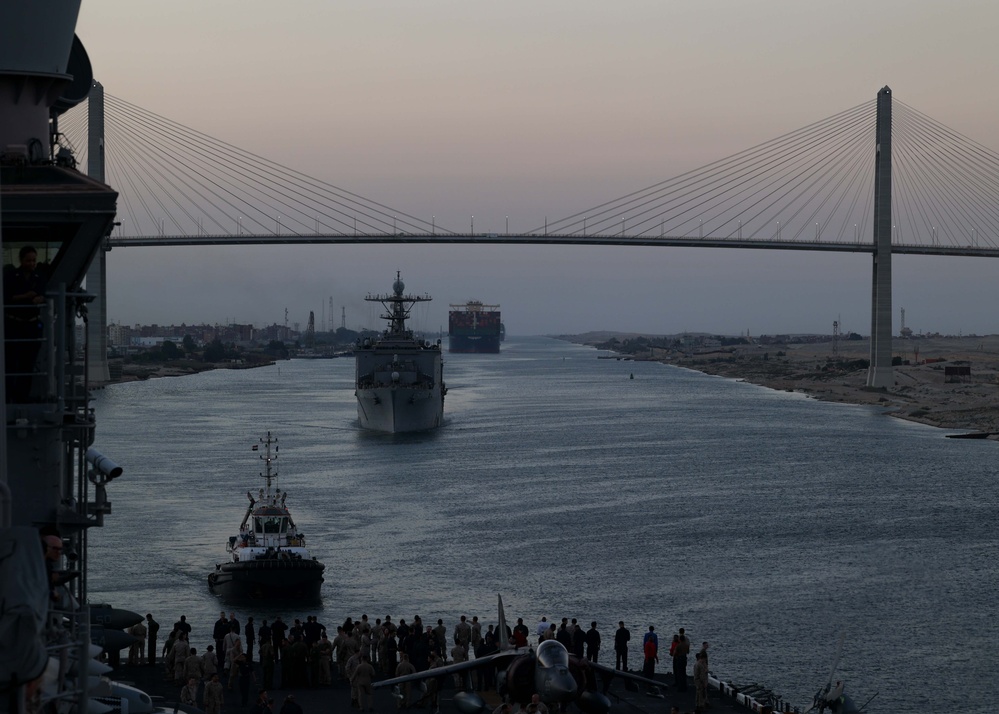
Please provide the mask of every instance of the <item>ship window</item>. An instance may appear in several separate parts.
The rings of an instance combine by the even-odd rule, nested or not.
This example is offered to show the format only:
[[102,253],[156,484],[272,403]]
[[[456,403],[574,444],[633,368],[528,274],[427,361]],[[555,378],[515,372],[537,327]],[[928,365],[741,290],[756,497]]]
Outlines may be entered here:
[[276,516],[272,517],[262,517],[256,519],[256,533],[277,534],[286,532],[286,524],[287,520],[285,517]]
[[61,241],[32,240],[20,241],[14,240],[12,234],[9,240],[4,240],[0,255],[0,261],[3,265],[5,273],[17,269],[21,261],[19,255],[21,249],[29,246],[35,249],[35,271],[44,278],[48,276],[49,270],[56,262],[63,244]]

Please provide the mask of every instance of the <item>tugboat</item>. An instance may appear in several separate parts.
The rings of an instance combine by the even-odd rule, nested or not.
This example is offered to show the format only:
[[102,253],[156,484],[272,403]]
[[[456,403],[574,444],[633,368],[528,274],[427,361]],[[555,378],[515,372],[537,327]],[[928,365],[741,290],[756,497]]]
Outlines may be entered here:
[[406,322],[413,304],[432,300],[429,295],[406,295],[404,284],[398,271],[392,294],[368,295],[364,300],[383,304],[386,311],[381,317],[389,322],[389,326],[378,339],[365,339],[357,344],[355,351],[355,391],[360,428],[387,433],[415,432],[436,429],[442,425],[444,400],[446,389],[443,379],[443,366],[440,340],[434,343],[416,338],[412,330],[407,329]]
[[[325,566],[309,553],[306,547],[304,534],[298,530],[285,503],[287,492],[276,487],[278,475],[275,464],[278,453],[277,439],[268,431],[266,437],[259,439],[264,448],[260,458],[265,464],[265,471],[260,476],[266,480],[266,487],[260,489],[256,498],[247,491],[250,503],[240,525],[238,535],[229,538],[226,548],[230,558],[227,562],[216,565],[216,570],[208,575],[210,591],[228,600],[276,600],[319,601]],[[255,444],[252,449],[257,452],[261,445]]]

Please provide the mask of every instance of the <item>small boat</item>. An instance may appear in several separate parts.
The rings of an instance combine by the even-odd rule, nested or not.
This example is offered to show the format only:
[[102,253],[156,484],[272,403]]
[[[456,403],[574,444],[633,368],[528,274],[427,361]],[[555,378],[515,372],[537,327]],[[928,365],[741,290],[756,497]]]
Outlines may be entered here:
[[259,458],[265,462],[265,472],[259,475],[266,480],[266,487],[260,489],[256,498],[247,491],[250,503],[240,525],[238,534],[229,538],[226,547],[230,559],[218,565],[207,578],[211,591],[228,600],[272,600],[319,601],[325,566],[310,554],[306,546],[305,537],[295,524],[285,502],[288,493],[277,488],[278,473],[275,464],[278,453],[277,439],[268,431],[266,437],[252,447],[253,451],[264,450]]

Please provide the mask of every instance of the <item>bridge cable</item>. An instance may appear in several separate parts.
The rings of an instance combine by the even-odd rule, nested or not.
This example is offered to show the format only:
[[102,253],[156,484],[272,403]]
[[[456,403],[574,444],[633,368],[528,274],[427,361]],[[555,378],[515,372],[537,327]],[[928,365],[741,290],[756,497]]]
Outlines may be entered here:
[[[315,179],[292,169],[209,136],[161,116],[144,110],[124,100],[113,98],[123,113],[128,109],[134,117],[140,114],[148,124],[157,126],[161,135],[169,129],[178,142],[183,141],[197,146],[210,148],[218,156],[221,149],[270,170],[268,178],[285,180],[286,191],[289,186],[305,187],[308,192],[342,206],[349,206],[369,220],[387,225],[390,219],[405,226],[426,230],[430,228],[427,222],[326,182]],[[260,176],[260,172],[244,171],[250,174]],[[305,225],[296,217],[289,217],[294,219],[301,225]]]
[[[646,188],[625,195],[586,210],[575,213],[550,225],[557,227],[564,223],[576,223],[595,213],[604,213],[610,210],[617,210],[626,205],[637,196],[642,196],[656,190],[667,189],[691,179],[697,180],[712,169],[729,165],[739,165],[740,160],[751,161],[755,160],[762,154],[764,155],[774,147],[780,147],[784,144],[795,141],[802,136],[807,136],[814,131],[837,121],[844,116],[848,116],[860,110],[869,110],[874,102],[868,102],[834,116],[814,123],[802,129],[796,130],[732,155]],[[537,232],[541,228],[530,231]]]

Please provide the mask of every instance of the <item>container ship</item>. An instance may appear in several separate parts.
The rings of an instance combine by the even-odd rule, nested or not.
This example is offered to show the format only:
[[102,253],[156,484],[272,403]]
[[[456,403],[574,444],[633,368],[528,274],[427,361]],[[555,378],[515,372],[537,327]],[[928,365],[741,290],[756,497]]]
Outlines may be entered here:
[[405,325],[413,304],[431,300],[430,296],[405,295],[405,285],[397,272],[392,294],[368,295],[364,300],[382,303],[386,310],[382,317],[390,324],[379,338],[362,340],[355,349],[356,369],[355,394],[357,399],[359,424],[363,429],[391,433],[423,431],[440,427],[443,421],[443,406],[446,389],[444,382],[440,339],[436,344],[416,338]]
[[494,354],[500,352],[500,343],[505,335],[505,328],[502,324],[498,305],[484,305],[481,301],[471,300],[463,304],[451,304],[449,315],[449,352],[454,353],[487,353]]

